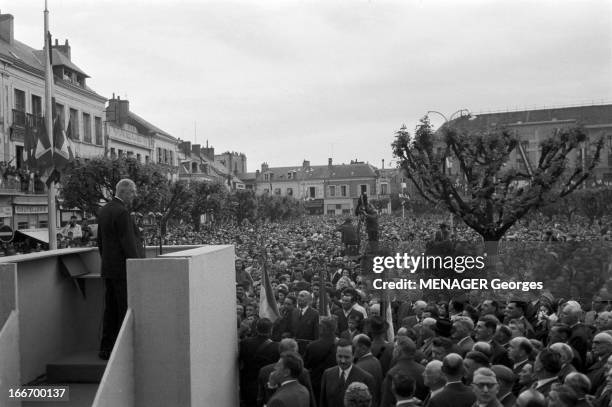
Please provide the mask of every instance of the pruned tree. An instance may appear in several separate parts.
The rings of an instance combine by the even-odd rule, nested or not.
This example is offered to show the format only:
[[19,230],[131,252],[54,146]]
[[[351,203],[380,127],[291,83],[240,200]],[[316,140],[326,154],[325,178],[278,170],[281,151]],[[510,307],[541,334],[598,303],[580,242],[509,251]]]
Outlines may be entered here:
[[[529,173],[507,165],[511,154],[518,147],[519,137],[506,129],[475,131],[468,126],[467,117],[455,120],[453,126],[445,125],[436,133],[426,116],[417,127],[413,136],[403,129],[396,133],[396,138],[392,144],[394,154],[422,197],[433,205],[441,203],[452,213],[458,216],[470,227],[482,236],[487,244],[487,253],[497,253],[498,242],[508,229],[531,210],[568,195],[587,179],[598,161],[603,143],[602,138],[588,146],[592,153],[584,166],[569,167],[568,162],[571,154],[584,143],[588,143],[586,134],[579,128],[558,129],[540,144],[539,158]],[[460,174],[450,175],[447,170],[449,161],[459,166]]]

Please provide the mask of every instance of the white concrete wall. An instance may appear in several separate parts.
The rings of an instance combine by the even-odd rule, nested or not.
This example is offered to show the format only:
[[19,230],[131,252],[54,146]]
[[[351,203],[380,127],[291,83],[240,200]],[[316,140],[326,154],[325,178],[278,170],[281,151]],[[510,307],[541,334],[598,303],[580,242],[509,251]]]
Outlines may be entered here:
[[103,376],[95,398],[92,407],[133,407],[135,403],[134,360],[134,333],[133,329],[134,321],[132,310],[128,309],[116,341],[114,349]]
[[198,248],[169,254],[157,259],[138,259],[128,260],[128,306],[134,311],[134,365],[137,406],[238,406],[237,369],[237,335],[235,325],[227,321],[227,316],[235,312],[234,246],[205,246]]

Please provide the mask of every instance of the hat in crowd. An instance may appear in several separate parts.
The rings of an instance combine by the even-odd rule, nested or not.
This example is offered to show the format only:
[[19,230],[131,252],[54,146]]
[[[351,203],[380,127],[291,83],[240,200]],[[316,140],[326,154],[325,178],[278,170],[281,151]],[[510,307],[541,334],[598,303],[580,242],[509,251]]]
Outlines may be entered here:
[[450,320],[446,319],[438,319],[437,321],[436,319],[436,324],[432,327],[433,331],[437,333],[439,336],[446,337],[450,337],[451,335],[452,327],[452,323]]

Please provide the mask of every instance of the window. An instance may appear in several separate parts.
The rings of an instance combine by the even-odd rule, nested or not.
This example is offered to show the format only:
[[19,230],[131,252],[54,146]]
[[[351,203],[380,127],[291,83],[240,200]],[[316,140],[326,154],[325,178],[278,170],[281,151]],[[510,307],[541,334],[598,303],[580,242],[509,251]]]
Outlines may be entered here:
[[32,104],[32,115],[36,117],[41,117],[42,115],[42,101],[41,97],[34,95],[31,96]]
[[[64,123],[65,121],[65,116],[64,107],[62,104],[58,103],[56,103],[55,108],[56,109],[55,113],[56,115],[57,113]],[[74,129],[74,122],[72,125]]]
[[340,188],[341,195],[342,197],[346,197],[347,195],[347,191],[348,189],[346,185],[342,185]]
[[335,209],[342,209],[342,205],[340,204],[336,204],[335,207]]
[[335,197],[336,195],[336,186],[334,185],[330,185],[329,188],[329,196],[331,197]]
[[277,195],[281,195],[281,189],[279,188],[275,188],[274,190],[274,194]]
[[292,188],[287,188],[287,196],[293,196],[293,192]]
[[124,153],[122,149],[118,149],[118,155],[120,158],[123,157],[123,153]]
[[309,197],[311,198],[315,198],[316,196],[316,187],[309,187]]
[[157,149],[157,151],[158,155],[157,160],[158,163],[162,163],[163,162],[162,159],[162,150],[159,146]]
[[80,140],[79,129],[78,111],[74,109],[70,108],[69,110],[70,118],[70,122],[69,122],[71,126],[72,138],[76,140]]
[[91,127],[91,118],[89,114],[85,113],[83,113],[83,119],[84,141],[90,143],[92,142]]
[[26,222],[18,222],[18,224],[17,228],[21,230],[22,229],[28,229],[29,227],[29,222],[25,221]]
[[264,174],[264,180],[267,181],[269,180],[269,174]]
[[389,194],[388,193],[388,184],[384,183],[380,185],[381,187],[381,191],[379,192],[383,195]]
[[115,148],[111,148],[110,150],[111,158],[114,158],[112,159],[116,158],[116,153]]
[[292,179],[292,172],[288,172],[287,175],[287,179],[290,179],[288,180]]
[[19,111],[24,112],[26,111],[26,107],[25,92],[21,90],[15,88],[14,93],[14,106],[15,110]]
[[102,121],[100,117],[96,117],[94,118],[95,126],[95,144],[98,145],[102,145],[103,143],[102,128]]
[[361,184],[360,187],[360,194],[367,194],[368,190],[367,185],[365,184]]
[[173,151],[169,151],[169,164],[173,166],[174,164],[174,158]]
[[148,163],[150,162],[150,158],[147,154],[145,157],[145,163],[149,164]]
[[351,209],[342,209],[342,214],[345,215],[351,215],[352,213]]

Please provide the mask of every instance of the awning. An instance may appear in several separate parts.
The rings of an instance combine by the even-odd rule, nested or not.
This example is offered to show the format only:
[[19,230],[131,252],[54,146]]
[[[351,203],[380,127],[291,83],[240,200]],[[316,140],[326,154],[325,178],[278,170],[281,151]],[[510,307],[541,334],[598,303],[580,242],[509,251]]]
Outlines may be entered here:
[[21,230],[17,230],[14,232],[19,233],[20,233],[26,236],[34,239],[46,244],[48,244],[49,237],[49,233],[48,230],[31,230],[23,229]]

